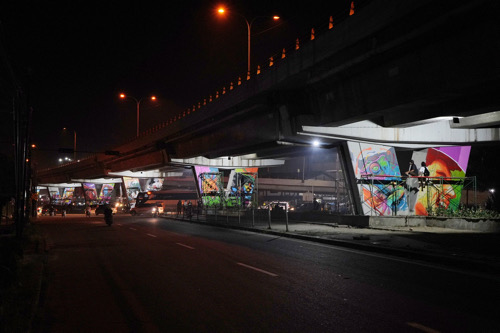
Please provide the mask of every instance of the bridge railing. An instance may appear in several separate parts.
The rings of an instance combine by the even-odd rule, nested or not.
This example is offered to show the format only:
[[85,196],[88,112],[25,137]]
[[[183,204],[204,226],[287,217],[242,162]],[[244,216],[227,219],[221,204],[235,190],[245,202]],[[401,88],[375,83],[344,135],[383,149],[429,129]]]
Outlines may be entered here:
[[[168,119],[141,133],[139,137],[146,136],[154,132],[165,128],[187,117],[215,101],[228,95],[234,90],[243,85],[248,81],[257,78],[261,75],[272,70],[284,62],[293,54],[301,51],[305,45],[311,43],[322,34],[326,33],[330,30],[335,29],[335,27],[364,8],[369,3],[373,0],[359,0],[357,1],[351,1],[348,7],[340,11],[333,13],[329,17],[328,21],[324,20],[323,22],[312,27],[310,31],[297,38],[293,44],[289,44],[281,48],[276,52],[269,56],[265,64],[259,64],[253,67],[250,72],[239,76],[225,86],[221,87],[213,93],[202,99],[178,114],[172,116]],[[130,141],[138,139],[134,137]]]

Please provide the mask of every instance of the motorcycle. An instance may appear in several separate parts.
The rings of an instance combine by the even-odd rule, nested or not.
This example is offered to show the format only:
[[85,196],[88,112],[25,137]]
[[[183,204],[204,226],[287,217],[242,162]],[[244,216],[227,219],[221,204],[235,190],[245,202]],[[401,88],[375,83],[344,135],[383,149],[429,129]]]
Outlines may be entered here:
[[113,222],[113,213],[111,208],[110,207],[106,207],[104,211],[104,217],[105,223],[109,226],[111,226]]

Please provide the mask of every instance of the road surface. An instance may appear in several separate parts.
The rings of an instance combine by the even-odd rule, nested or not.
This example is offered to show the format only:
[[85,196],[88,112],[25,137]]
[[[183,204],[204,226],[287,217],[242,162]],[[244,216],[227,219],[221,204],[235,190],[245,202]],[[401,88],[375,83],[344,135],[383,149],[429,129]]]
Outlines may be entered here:
[[36,222],[47,240],[49,250],[40,308],[33,332],[369,332],[500,332],[500,282],[497,276],[461,271],[422,262],[288,238],[148,217],[116,215],[112,227],[106,226],[102,217],[87,218],[82,215],[69,215],[65,217],[41,217]]

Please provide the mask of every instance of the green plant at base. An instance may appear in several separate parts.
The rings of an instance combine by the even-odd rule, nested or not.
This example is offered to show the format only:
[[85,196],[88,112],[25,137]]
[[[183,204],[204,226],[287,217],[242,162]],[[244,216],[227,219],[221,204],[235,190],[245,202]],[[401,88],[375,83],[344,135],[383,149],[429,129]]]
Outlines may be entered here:
[[493,219],[500,219],[500,213],[495,211],[478,208],[469,208],[460,206],[456,209],[441,207],[435,207],[428,210],[428,216],[442,217],[446,217],[467,218]]

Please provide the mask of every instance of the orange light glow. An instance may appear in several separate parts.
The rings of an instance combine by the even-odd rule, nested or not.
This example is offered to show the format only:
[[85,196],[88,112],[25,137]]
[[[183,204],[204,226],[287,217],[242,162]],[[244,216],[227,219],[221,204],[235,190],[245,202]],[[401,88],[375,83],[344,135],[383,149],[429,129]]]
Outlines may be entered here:
[[122,93],[118,96],[123,99],[124,97],[125,99],[126,95]]
[[218,13],[222,15],[225,14],[225,9],[223,7],[219,7],[217,11]]
[[278,20],[281,18],[279,16],[275,15],[274,17],[273,15],[273,20]]
[[151,96],[151,100],[156,100],[156,96]]

